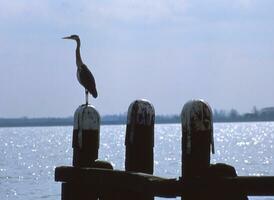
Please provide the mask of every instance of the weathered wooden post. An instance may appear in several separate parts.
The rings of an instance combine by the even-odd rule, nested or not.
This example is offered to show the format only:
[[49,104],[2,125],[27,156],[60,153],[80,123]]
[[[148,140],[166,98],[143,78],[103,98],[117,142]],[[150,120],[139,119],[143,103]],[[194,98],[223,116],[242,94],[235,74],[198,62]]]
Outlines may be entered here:
[[[154,108],[152,104],[146,100],[136,100],[129,106],[127,119],[126,136],[125,142],[126,150],[125,167],[126,171],[142,172],[144,173],[153,174],[153,168],[154,156],[153,152],[154,144],[154,129],[155,113]],[[148,196],[145,194],[132,194],[129,199],[154,199],[154,197]]]
[[153,156],[154,138],[154,128],[155,114],[153,106],[151,103],[145,100],[136,100],[129,106],[128,113],[127,123],[125,144],[126,148],[126,152],[125,167],[127,171],[143,172],[146,173],[153,174],[153,162],[154,154]]
[[[186,182],[190,181],[194,178],[203,176],[209,168],[210,164],[210,149],[214,154],[213,129],[212,112],[210,107],[207,103],[202,100],[191,100],[184,105],[181,115],[182,131],[182,179]],[[190,192],[189,197],[188,195],[184,196],[184,199],[202,199],[202,194],[194,194],[194,192]],[[195,188],[192,189],[195,191]]]
[[[93,106],[89,105],[80,105],[75,112],[74,117],[73,138],[72,142],[73,152],[73,167],[92,167],[95,165],[95,161],[98,157],[99,142],[100,122],[100,117],[98,112]],[[73,184],[69,183],[62,183],[62,200],[93,199],[97,199],[97,195],[96,192],[92,191],[92,188],[89,188],[84,185],[80,185],[76,183]]]
[[96,109],[92,106],[88,105],[81,105],[76,109],[74,116],[73,139],[72,143],[73,151],[73,166],[80,167],[91,167],[94,163],[98,156],[99,142],[100,122],[100,118],[99,114]]

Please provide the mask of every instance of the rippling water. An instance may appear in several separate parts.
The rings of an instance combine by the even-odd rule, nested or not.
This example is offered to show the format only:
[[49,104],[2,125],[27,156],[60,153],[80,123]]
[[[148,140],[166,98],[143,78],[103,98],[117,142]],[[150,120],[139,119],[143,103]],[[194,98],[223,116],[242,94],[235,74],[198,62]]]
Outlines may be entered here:
[[[71,143],[72,127],[28,127],[24,128],[0,128],[0,200],[23,200],[55,200],[60,199],[60,183],[54,182],[54,170],[56,166],[67,165],[71,165],[72,159],[72,150]],[[260,123],[220,123],[214,124],[214,133],[216,154],[212,158],[211,163],[221,162],[233,165],[236,168],[238,175],[268,175],[274,176],[274,122],[262,122]],[[154,174],[166,177],[179,177],[181,173],[181,128],[179,124],[155,125],[155,149]],[[124,148],[125,126],[119,125],[110,126],[101,126],[101,134],[99,156],[100,159],[110,161],[113,165],[115,169],[124,169]],[[274,200],[274,197],[255,198],[262,199]]]

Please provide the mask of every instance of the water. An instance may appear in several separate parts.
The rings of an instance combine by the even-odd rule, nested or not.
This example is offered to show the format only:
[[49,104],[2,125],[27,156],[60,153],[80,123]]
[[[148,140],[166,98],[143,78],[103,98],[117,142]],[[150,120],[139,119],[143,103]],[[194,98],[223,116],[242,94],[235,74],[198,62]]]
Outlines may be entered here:
[[[54,182],[54,170],[56,166],[67,165],[71,165],[72,159],[72,152],[71,141],[72,127],[28,127],[24,128],[0,128],[0,200],[60,200],[60,183]],[[215,145],[216,153],[212,158],[211,163],[221,162],[233,165],[236,168],[238,175],[274,175],[274,122],[263,122],[259,123],[222,123],[214,124]],[[154,174],[166,177],[179,177],[181,173],[181,128],[179,124],[155,125],[155,149]],[[125,126],[119,125],[102,126],[99,156],[100,159],[110,161],[113,165],[115,169],[124,169],[124,148]],[[253,197],[252,199],[260,199],[274,200],[274,197]]]

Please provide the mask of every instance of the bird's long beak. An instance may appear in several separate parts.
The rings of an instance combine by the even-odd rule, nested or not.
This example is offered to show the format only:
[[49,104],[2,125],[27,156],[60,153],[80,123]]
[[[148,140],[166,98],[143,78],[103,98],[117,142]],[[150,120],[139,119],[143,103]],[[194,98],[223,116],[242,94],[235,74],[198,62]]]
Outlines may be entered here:
[[69,36],[65,37],[61,38],[63,39],[71,39],[71,37]]

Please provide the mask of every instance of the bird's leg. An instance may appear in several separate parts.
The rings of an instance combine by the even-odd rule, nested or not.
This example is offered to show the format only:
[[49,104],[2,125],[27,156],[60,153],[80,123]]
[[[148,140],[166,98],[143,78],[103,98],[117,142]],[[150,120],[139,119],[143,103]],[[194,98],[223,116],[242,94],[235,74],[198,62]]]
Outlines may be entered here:
[[88,105],[88,91],[89,90],[85,89],[86,101],[86,105]]

